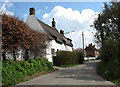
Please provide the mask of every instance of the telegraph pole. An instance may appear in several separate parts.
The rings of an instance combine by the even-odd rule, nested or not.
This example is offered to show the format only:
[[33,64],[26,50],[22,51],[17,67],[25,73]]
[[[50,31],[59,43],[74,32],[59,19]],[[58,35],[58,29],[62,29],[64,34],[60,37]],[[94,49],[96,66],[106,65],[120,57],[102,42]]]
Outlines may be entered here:
[[84,32],[82,32],[82,36],[83,48],[83,57],[84,55]]
[[[120,11],[119,13],[120,9],[120,2],[118,2],[118,29],[119,33],[118,38],[118,63],[119,61],[118,66],[119,67],[120,65]],[[119,69],[118,67],[118,74],[119,76],[117,77],[120,77],[120,73],[119,75],[120,71],[120,67]]]

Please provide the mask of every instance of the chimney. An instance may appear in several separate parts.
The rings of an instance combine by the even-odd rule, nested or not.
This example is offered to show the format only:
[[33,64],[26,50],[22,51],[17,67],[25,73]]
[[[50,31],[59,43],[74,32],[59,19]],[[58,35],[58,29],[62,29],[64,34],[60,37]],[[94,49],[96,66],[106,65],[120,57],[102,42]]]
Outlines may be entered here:
[[62,30],[60,30],[60,32],[64,37],[64,31]]
[[55,22],[53,17],[52,26],[53,27],[55,28]]
[[93,43],[89,44],[89,47],[93,45],[91,44]]
[[30,15],[35,15],[35,9],[34,8],[30,8],[29,11],[30,11]]

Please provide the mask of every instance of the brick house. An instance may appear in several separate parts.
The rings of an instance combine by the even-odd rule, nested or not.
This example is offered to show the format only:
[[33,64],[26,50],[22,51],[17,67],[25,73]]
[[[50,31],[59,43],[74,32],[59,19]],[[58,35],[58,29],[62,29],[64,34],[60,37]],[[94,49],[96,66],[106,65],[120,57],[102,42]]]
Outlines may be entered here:
[[93,57],[98,58],[99,53],[97,49],[94,47],[96,46],[91,44],[93,43],[89,44],[90,45],[86,46],[85,51],[85,57]]

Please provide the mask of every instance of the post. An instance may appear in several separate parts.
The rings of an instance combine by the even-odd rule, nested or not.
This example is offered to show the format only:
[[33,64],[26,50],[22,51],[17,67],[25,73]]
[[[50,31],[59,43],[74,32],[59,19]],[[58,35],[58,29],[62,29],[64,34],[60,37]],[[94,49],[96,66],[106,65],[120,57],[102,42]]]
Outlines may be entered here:
[[82,36],[83,48],[83,57],[84,55],[84,33],[82,31]]
[[118,67],[118,76],[119,74],[118,78],[120,78],[120,73],[119,75],[120,71],[120,66],[119,68],[120,64],[120,11],[119,13],[120,9],[120,2],[118,2],[118,29],[119,33],[118,38],[118,64],[119,62]]

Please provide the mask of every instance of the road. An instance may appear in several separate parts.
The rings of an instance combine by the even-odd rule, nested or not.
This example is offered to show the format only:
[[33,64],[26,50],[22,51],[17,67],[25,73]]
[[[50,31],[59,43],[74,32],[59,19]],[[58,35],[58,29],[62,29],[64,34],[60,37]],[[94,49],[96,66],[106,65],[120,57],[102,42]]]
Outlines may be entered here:
[[90,61],[86,62],[83,64],[77,66],[66,68],[62,68],[59,70],[50,74],[45,75],[41,76],[38,77],[29,81],[18,84],[16,85],[115,85],[111,82],[107,81],[103,79],[99,76],[96,73],[96,66],[98,62],[101,62],[97,60],[93,61]]

